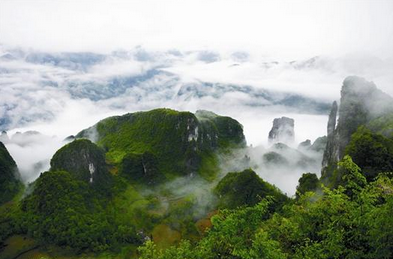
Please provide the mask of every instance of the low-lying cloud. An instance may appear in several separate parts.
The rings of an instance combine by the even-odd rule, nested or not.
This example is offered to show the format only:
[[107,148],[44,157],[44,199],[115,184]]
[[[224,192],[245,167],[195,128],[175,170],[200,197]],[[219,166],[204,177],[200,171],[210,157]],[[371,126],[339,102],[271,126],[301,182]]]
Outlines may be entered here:
[[327,114],[331,101],[338,100],[343,79],[349,74],[357,74],[375,82],[379,88],[393,95],[391,86],[393,62],[370,57],[349,56],[340,58],[316,57],[305,60],[290,62],[267,59],[247,52],[223,53],[208,50],[196,51],[169,50],[160,52],[147,50],[139,47],[129,51],[121,50],[106,54],[82,53],[38,53],[17,49],[8,49],[3,46],[0,50],[0,129],[9,131],[9,135],[34,129],[43,135],[33,141],[28,137],[6,143],[7,147],[17,162],[25,181],[32,181],[41,171],[49,168],[49,159],[62,144],[64,138],[92,125],[105,117],[143,110],[164,107],[194,112],[199,109],[210,110],[221,115],[231,116],[243,124],[248,144],[255,146],[262,144],[266,146],[268,133],[272,126],[273,118],[287,116],[295,119],[295,137],[297,143],[309,139],[313,140],[326,134]]

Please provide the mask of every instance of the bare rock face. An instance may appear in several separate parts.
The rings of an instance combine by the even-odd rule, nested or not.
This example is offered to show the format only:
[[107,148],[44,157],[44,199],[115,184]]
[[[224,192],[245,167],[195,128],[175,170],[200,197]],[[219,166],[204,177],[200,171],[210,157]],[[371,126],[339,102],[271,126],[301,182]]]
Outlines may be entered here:
[[281,117],[283,118],[278,118],[274,119],[273,123],[273,127],[269,133],[269,143],[273,144],[274,143],[290,143],[294,142],[294,135],[295,137],[294,128],[294,119],[293,119],[286,117]]
[[339,140],[336,128],[337,114],[338,110],[338,106],[336,101],[334,101],[332,105],[331,112],[330,112],[328,121],[327,130],[328,135],[327,136],[327,143],[323,158],[322,165],[324,167],[325,167],[332,163],[336,163],[339,159],[339,155],[338,150],[339,150],[338,143]]
[[332,105],[331,111],[329,115],[328,125],[327,128],[328,136],[332,134],[333,134],[334,131],[336,127],[337,115],[338,110],[338,106],[336,101],[334,101]]

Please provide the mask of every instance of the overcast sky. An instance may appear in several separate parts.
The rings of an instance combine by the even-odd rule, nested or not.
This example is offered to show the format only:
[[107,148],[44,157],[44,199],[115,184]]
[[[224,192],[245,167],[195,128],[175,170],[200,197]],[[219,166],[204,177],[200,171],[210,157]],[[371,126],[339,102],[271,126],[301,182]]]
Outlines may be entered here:
[[200,48],[256,51],[269,56],[288,58],[301,58],[319,55],[339,55],[351,52],[364,52],[381,57],[389,57],[393,55],[393,0],[319,1],[263,1],[231,0],[165,1],[159,0],[125,1],[113,0],[109,1],[87,0],[64,1],[14,0],[0,0],[0,43],[44,50],[67,51],[107,51],[117,48],[130,48],[137,45],[153,48],[178,48],[196,49]]

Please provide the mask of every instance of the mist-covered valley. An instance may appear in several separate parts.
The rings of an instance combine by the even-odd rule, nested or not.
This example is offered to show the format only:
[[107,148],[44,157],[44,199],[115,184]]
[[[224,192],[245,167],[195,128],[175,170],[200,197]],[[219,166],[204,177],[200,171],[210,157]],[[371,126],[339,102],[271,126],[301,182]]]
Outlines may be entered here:
[[[2,95],[0,99],[1,115],[0,128],[11,136],[11,141],[5,143],[18,164],[24,181],[31,182],[44,170],[49,169],[49,161],[54,152],[64,144],[63,140],[68,137],[106,117],[131,112],[163,107],[195,112],[200,109],[208,110],[235,118],[243,125],[247,143],[255,147],[262,145],[259,150],[270,149],[267,139],[274,118],[284,116],[295,118],[295,142],[291,144],[296,148],[299,143],[308,139],[313,141],[326,134],[326,121],[332,100],[337,99],[341,82],[344,75],[366,71],[368,75],[380,83],[383,89],[390,89],[387,83],[391,76],[388,69],[393,66],[391,61],[361,56],[348,56],[339,58],[317,57],[296,61],[279,61],[245,52],[222,53],[206,50],[183,51],[177,50],[159,51],[147,50],[142,47],[137,47],[131,50],[119,50],[104,54],[89,52],[43,52],[6,47],[2,45],[0,58]],[[282,178],[279,174],[261,173],[286,193],[293,195],[301,170]],[[24,139],[25,134],[19,135],[19,141],[12,141],[14,133],[36,131],[42,134]],[[318,167],[313,167],[315,172],[319,171]]]
[[340,0],[214,1],[146,0],[142,1],[104,0],[56,1],[43,0],[19,1],[0,0],[0,259],[105,259],[202,259],[393,258],[393,72],[393,4],[391,0],[365,1]]

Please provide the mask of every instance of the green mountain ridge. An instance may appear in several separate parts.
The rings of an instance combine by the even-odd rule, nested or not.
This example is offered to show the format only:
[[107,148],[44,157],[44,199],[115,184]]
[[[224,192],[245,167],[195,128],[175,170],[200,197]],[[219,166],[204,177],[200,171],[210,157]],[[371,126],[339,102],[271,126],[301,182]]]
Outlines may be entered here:
[[72,174],[77,179],[92,185],[97,189],[108,188],[111,184],[112,180],[105,161],[105,154],[103,150],[87,139],[78,139],[64,146],[55,153],[50,162],[51,167],[51,171],[66,171]]
[[15,162],[2,142],[0,142],[0,204],[10,201],[18,192],[21,188],[22,185],[20,181],[20,178],[17,166]]
[[219,207],[224,208],[231,208],[233,209],[242,206],[253,206],[259,203],[264,198],[270,196],[276,200],[277,204],[282,205],[288,199],[279,189],[264,181],[251,169],[248,169],[241,172],[230,172],[223,178],[220,181],[217,185],[214,190],[219,197]]
[[[45,172],[29,187],[25,197],[16,196],[13,200],[0,206],[0,259],[17,258],[23,249],[25,258],[92,258],[191,259],[318,258],[393,258],[393,221],[391,215],[393,204],[393,152],[392,98],[378,90],[374,84],[357,77],[350,77],[344,80],[340,107],[334,102],[328,124],[328,136],[313,142],[304,142],[298,150],[278,143],[259,157],[267,166],[283,166],[286,171],[317,162],[306,155],[308,151],[319,152],[324,150],[324,168],[320,179],[312,172],[305,172],[299,180],[296,197],[289,198],[274,186],[260,178],[252,169],[241,168],[253,163],[248,155],[242,125],[234,119],[199,110],[195,114],[167,109],[159,109],[110,117],[77,134],[76,139],[59,149],[52,158],[50,171]],[[4,146],[0,146],[0,169],[8,169],[1,176],[9,176],[16,165]],[[222,171],[228,160],[237,165],[240,170]]]
[[[198,230],[198,220],[215,208],[214,201],[215,197],[209,187],[219,174],[218,153],[224,154],[234,149],[242,148],[246,145],[242,125],[232,118],[220,116],[208,111],[198,111],[195,115],[189,112],[180,112],[168,109],[157,109],[152,111],[132,113],[108,118],[77,134],[75,139],[58,150],[51,159],[49,171],[42,174],[31,186],[32,192],[24,198],[14,214],[6,214],[3,222],[0,217],[0,228],[4,228],[6,233],[25,234],[41,242],[71,247],[76,250],[101,251],[127,244],[139,244],[148,237],[158,241],[164,230],[175,236],[162,241],[161,244],[171,245],[182,237],[189,239],[199,238],[202,232]],[[184,184],[191,184],[198,179],[205,185],[206,193],[200,195],[186,189],[180,193],[170,187],[178,184],[172,180],[183,179]],[[208,198],[212,203],[203,202],[200,198]],[[94,139],[94,143],[87,138]],[[185,188],[180,185],[176,188]]]
[[214,153],[220,149],[240,148],[245,146],[245,139],[241,125],[235,120],[228,117],[222,117],[210,112],[198,111],[195,115],[189,112],[180,112],[168,109],[157,109],[152,111],[132,113],[121,116],[110,117],[99,122],[91,128],[84,130],[77,134],[76,138],[93,138],[96,143],[106,151],[106,159],[110,164],[119,165],[131,159],[130,155],[135,159],[148,156],[152,162],[157,165],[155,170],[166,178],[171,179],[177,176],[199,174],[208,179],[213,177],[217,173],[210,169],[219,170],[210,166],[218,163]]

